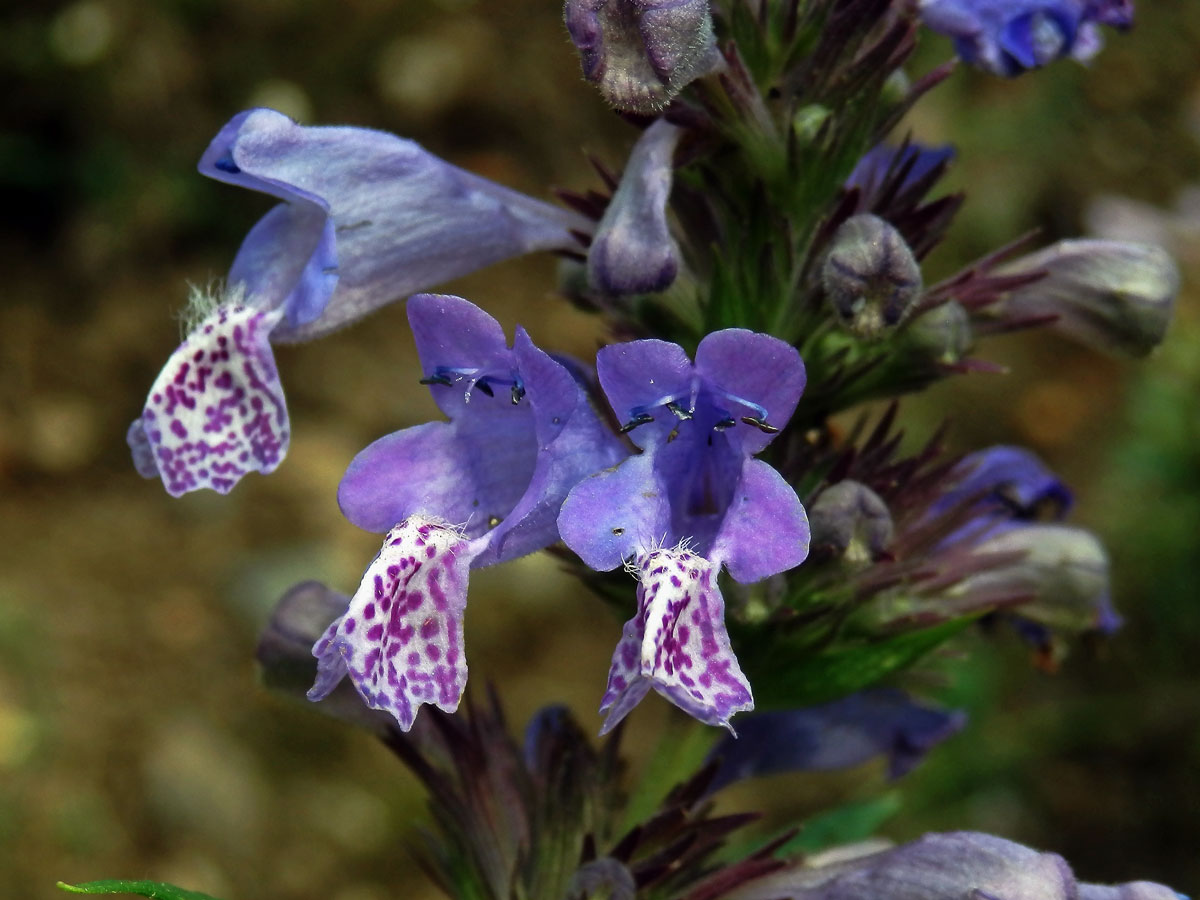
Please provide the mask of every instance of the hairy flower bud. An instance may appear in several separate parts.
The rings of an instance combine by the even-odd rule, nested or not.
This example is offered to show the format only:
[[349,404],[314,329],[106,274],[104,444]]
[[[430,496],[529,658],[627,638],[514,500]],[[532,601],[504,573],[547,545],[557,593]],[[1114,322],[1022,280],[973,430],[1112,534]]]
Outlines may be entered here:
[[945,364],[952,364],[961,360],[971,346],[973,338],[969,315],[963,306],[956,301],[950,300],[925,312],[911,322],[907,330],[907,335],[914,344],[930,353],[936,361]]
[[598,86],[605,99],[617,109],[643,113],[660,111],[691,81],[711,69],[717,60],[712,24],[707,0],[565,0],[564,19],[570,36],[580,55],[584,77]]
[[922,288],[921,272],[915,256],[898,231],[887,222],[872,214],[859,214],[850,218],[840,226],[833,238],[822,272],[825,291],[838,317],[849,330],[862,338],[873,339],[898,325],[910,313]]
[[813,548],[832,548],[849,563],[867,563],[879,556],[893,537],[893,523],[886,503],[870,488],[859,482],[848,479],[836,483],[823,490],[808,510]]
[[1171,257],[1158,246],[1107,240],[1083,239],[1062,241],[1014,262],[1003,274],[1045,271],[1046,276],[1009,294],[995,309],[1003,317],[1019,318],[1053,315],[1058,317],[1051,327],[1063,334],[1093,348],[1116,355],[1145,356],[1161,342],[1172,317],[1175,299],[1180,287],[1180,275]]

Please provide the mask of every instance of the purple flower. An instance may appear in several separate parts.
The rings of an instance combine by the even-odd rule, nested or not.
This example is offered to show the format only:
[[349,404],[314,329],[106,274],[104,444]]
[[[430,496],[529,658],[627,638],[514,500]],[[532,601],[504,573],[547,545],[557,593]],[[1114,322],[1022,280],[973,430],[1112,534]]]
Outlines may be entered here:
[[708,0],[565,0],[564,19],[572,41],[579,53],[584,77],[598,86],[605,99],[617,109],[650,114],[660,110],[691,81],[713,68],[719,58],[716,51]]
[[997,445],[965,456],[954,470],[959,479],[952,488],[944,493],[932,507],[932,513],[941,513],[974,498],[975,515],[970,522],[951,536],[948,543],[969,539],[979,540],[1014,521],[1026,521],[1047,516],[1060,519],[1070,510],[1073,500],[1070,490],[1044,462],[1029,450],[1016,446]]
[[974,832],[928,833],[914,842],[880,852],[840,859],[825,865],[799,864],[754,880],[722,896],[727,900],[858,900],[865,898],[890,898],[894,900],[1179,900],[1183,897],[1165,886],[1144,881],[1115,886],[1079,884],[1066,861],[1055,853],[1043,853],[999,837]]
[[866,153],[859,161],[846,181],[846,189],[857,188],[869,197],[877,193],[889,175],[905,171],[898,191],[903,191],[923,179],[940,166],[946,165],[953,159],[955,152],[952,146],[928,147],[918,144],[908,143],[899,148],[880,143]]
[[724,603],[716,579],[723,565],[737,582],[754,582],[798,565],[808,553],[809,531],[805,511],[791,486],[769,465],[753,458],[788,420],[804,388],[805,370],[796,349],[778,339],[738,328],[709,334],[699,345],[694,365],[680,346],[656,339],[605,346],[597,356],[597,374],[613,409],[641,453],[578,484],[568,496],[558,520],[562,538],[589,566],[602,572],[624,564],[639,577],[637,614],[625,626],[614,657],[601,710],[609,712],[603,731],[613,728],[652,687],[704,723],[726,725],[734,713],[752,708],[751,691],[732,651],[723,618]]
[[922,0],[921,15],[926,26],[953,39],[959,56],[967,63],[1001,76],[1012,77],[1065,56],[1086,62],[1103,46],[1098,24],[1127,28],[1132,24],[1133,9],[1131,0]]
[[918,704],[897,689],[884,688],[860,692],[832,702],[807,708],[759,713],[739,719],[739,737],[726,736],[709,755],[722,761],[710,789],[714,791],[737,780],[792,771],[820,771],[854,767],[882,754],[888,758],[890,777],[897,778],[910,771],[931,748],[962,729],[967,717],[960,711],[950,712]]
[[142,416],[131,425],[128,437],[138,471],[146,477],[161,477],[172,496],[207,487],[225,494],[249,471],[272,472],[286,453],[291,429],[270,344],[309,340],[354,322],[388,302],[510,257],[540,250],[578,248],[571,229],[588,229],[586,220],[449,165],[412,142],[378,131],[347,127],[304,127],[272,109],[257,109],[238,114],[221,130],[199,162],[202,174],[282,199],[251,229],[231,267],[225,294],[195,302],[194,325],[153,384]]
[[389,532],[379,555],[368,569],[347,610],[313,647],[321,669],[309,698],[322,699],[347,673],[369,707],[390,711],[407,731],[420,704],[431,702],[450,712],[456,708],[468,672],[462,650],[462,623],[469,569],[513,559],[549,545],[559,538],[555,521],[567,492],[588,474],[617,463],[627,452],[593,412],[583,388],[567,368],[533,345],[525,331],[518,327],[511,349],[498,322],[474,305],[458,297],[425,294],[411,297],[407,307],[425,377],[438,405],[450,420],[406,428],[378,440],[354,457],[339,488],[338,500],[347,519],[368,530]]
[[1027,449],[1013,446],[997,446],[966,456],[958,466],[961,478],[931,509],[937,514],[973,500],[973,518],[946,539],[944,545],[969,545],[976,555],[995,554],[1010,561],[974,574],[952,587],[949,596],[1020,596],[1028,598],[1017,610],[1019,630],[1037,643],[1049,642],[1049,628],[1072,631],[1095,630],[1112,634],[1122,623],[1111,604],[1107,554],[1099,540],[1087,530],[1038,520],[1063,518],[1072,505],[1072,493],[1042,461]]
[[609,296],[664,291],[676,279],[679,263],[679,252],[667,224],[667,206],[673,177],[673,154],[683,130],[660,118],[646,129],[631,153],[618,187],[597,227],[587,260],[588,279],[592,288]]

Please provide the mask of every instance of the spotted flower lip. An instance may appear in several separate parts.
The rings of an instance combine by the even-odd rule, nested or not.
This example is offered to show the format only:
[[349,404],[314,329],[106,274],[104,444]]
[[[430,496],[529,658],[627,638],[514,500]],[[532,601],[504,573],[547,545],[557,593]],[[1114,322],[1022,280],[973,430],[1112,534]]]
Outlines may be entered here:
[[694,364],[679,345],[651,339],[603,347],[596,358],[599,380],[623,430],[642,452],[577,484],[568,495],[558,519],[562,539],[591,568],[608,571],[623,563],[639,576],[638,613],[626,624],[614,657],[602,709],[610,712],[604,730],[612,728],[652,687],[703,722],[727,726],[732,714],[752,708],[752,696],[729,643],[717,575],[723,565],[738,582],[754,582],[798,565],[808,555],[809,523],[796,493],[769,464],[753,458],[789,420],[804,387],[805,371],[796,349],[773,337],[738,328],[708,334],[698,346]]
[[155,381],[141,416],[127,434],[137,470],[146,477],[161,477],[172,496],[204,488],[226,493],[249,471],[272,472],[286,454],[291,427],[270,344],[314,339],[365,316],[384,304],[510,257],[541,250],[579,249],[573,230],[590,230],[587,219],[523,195],[448,164],[411,142],[380,131],[349,127],[305,127],[270,109],[254,109],[235,116],[217,135],[199,162],[202,174],[284,200],[252,227],[230,269],[225,293],[199,299],[195,325]]

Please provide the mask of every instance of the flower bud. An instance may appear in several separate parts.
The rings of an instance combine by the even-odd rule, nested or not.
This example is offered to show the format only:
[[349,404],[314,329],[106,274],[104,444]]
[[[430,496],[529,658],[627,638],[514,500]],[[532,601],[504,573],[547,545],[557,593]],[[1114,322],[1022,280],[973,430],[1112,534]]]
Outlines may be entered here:
[[618,109],[647,114],[661,110],[691,81],[710,70],[716,63],[715,39],[707,0],[566,0],[564,18],[569,34],[579,53],[584,77],[597,85],[607,101]]
[[878,557],[893,537],[893,523],[886,503],[870,488],[859,482],[847,479],[836,483],[823,490],[808,510],[811,533],[811,543],[814,548],[832,548],[848,562],[856,564],[867,563]]
[[830,302],[845,327],[859,337],[873,339],[896,327],[911,311],[922,289],[921,271],[915,257],[899,232],[887,222],[872,214],[858,214],[842,224],[834,235],[823,269],[823,283]]
[[587,266],[589,284],[595,290],[608,295],[624,295],[666,290],[678,273],[678,252],[667,223],[667,206],[672,184],[674,151],[682,130],[661,119],[648,128],[633,148],[617,189],[599,223],[589,252]]
[[976,592],[1030,594],[1033,600],[1016,609],[1021,618],[1064,631],[1110,630],[1117,619],[1109,603],[1109,575],[1107,554],[1096,536],[1082,529],[1054,524],[1028,524],[1010,528],[980,543],[976,548],[977,554],[1022,552],[1023,556],[1014,562],[967,578],[954,589],[953,594],[967,594]]
[[968,313],[958,302],[951,300],[926,311],[911,322],[907,329],[907,335],[914,345],[928,352],[937,362],[949,365],[959,362],[968,351],[973,341],[973,336]]
[[1162,341],[1173,313],[1174,302],[1180,286],[1179,272],[1170,256],[1158,246],[1107,240],[1084,239],[1062,241],[1019,260],[1001,270],[1003,274],[1044,271],[1046,276],[1012,292],[995,307],[1004,318],[1022,318],[1055,315],[1059,318],[1049,327],[1088,346],[1116,355],[1145,356]]

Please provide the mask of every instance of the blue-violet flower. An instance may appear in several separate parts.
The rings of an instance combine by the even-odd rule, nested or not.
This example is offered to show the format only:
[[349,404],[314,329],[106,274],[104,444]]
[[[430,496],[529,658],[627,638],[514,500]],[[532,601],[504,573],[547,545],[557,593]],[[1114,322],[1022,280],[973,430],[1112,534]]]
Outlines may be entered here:
[[1086,62],[1103,47],[1098,25],[1126,28],[1132,24],[1133,8],[1131,0],[922,0],[920,10],[923,21],[931,29],[952,38],[959,56],[967,63],[1001,76],[1012,77],[1065,56]]
[[129,428],[128,439],[138,471],[146,477],[160,477],[172,496],[207,487],[225,494],[249,471],[272,472],[286,453],[291,428],[270,344],[313,339],[359,319],[386,303],[510,257],[541,250],[579,248],[571,230],[589,230],[587,220],[454,167],[411,142],[380,131],[349,127],[304,127],[272,109],[256,109],[238,114],[220,131],[201,159],[202,174],[282,199],[249,232],[229,271],[225,295],[203,301],[192,330],[154,381],[142,415]]
[[753,708],[752,693],[729,644],[717,575],[723,565],[737,582],[752,583],[800,564],[808,553],[809,531],[806,514],[793,488],[769,465],[754,458],[791,416],[805,384],[805,369],[796,349],[772,336],[728,328],[703,338],[693,364],[678,345],[651,338],[602,348],[596,359],[600,382],[625,431],[643,451],[614,468],[584,480],[570,492],[558,520],[563,540],[589,567],[604,571],[624,564],[639,577],[637,614],[627,622],[614,655],[601,711],[609,713],[603,731],[613,728],[652,687],[702,722],[727,726],[732,714]]
[[427,385],[449,420],[407,428],[377,440],[354,458],[339,487],[338,501],[348,520],[368,530],[388,533],[378,557],[367,570],[346,611],[313,646],[320,670],[309,698],[319,701],[347,674],[369,707],[390,711],[407,731],[421,703],[434,703],[448,712],[456,708],[468,674],[461,639],[469,569],[513,559],[552,544],[558,537],[556,519],[567,492],[588,474],[616,464],[628,452],[593,412],[583,388],[568,368],[533,345],[525,331],[518,327],[511,349],[498,322],[461,297],[425,294],[411,297],[407,307]]

